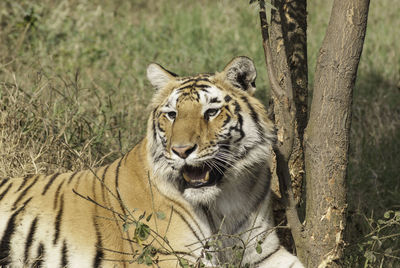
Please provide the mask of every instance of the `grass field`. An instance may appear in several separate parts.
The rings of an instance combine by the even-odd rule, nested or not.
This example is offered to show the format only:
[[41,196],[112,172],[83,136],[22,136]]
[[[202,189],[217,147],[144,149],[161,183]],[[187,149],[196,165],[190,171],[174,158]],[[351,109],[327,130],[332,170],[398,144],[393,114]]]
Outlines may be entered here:
[[[220,70],[233,56],[246,55],[254,59],[258,72],[258,95],[266,104],[269,93],[261,41],[257,8],[248,5],[248,1],[209,0],[195,1],[141,0],[124,1],[74,0],[69,1],[55,0],[27,1],[2,0],[0,7],[0,177],[58,170],[74,170],[110,162],[126,152],[144,136],[147,107],[153,91],[145,77],[146,66],[151,62],[157,62],[181,75]],[[348,171],[349,220],[346,233],[348,244],[346,267],[396,267],[400,261],[400,46],[397,33],[400,28],[400,2],[387,0],[371,1],[368,30],[354,94],[350,165]],[[309,17],[308,48],[311,85],[317,56],[328,20],[332,1],[310,0],[308,4]]]

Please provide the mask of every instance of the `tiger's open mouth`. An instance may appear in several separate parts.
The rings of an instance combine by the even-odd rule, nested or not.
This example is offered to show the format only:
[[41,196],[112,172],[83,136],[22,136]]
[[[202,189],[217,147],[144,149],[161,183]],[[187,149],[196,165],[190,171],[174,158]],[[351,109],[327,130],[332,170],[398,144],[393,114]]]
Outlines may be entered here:
[[207,165],[203,165],[198,167],[187,165],[183,167],[182,174],[183,178],[185,181],[187,185],[186,186],[190,188],[198,188],[206,186],[210,186],[215,184],[222,178],[222,174],[216,170],[211,168]]

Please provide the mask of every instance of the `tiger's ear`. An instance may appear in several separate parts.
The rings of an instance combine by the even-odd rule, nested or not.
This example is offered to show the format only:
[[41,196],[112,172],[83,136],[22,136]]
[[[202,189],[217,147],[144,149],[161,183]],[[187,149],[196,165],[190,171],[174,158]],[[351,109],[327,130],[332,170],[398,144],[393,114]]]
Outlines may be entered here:
[[153,63],[148,66],[147,71],[147,77],[151,84],[158,90],[164,88],[167,83],[174,80],[177,75],[165,69],[161,66],[158,64]]
[[255,67],[253,61],[249,58],[244,56],[240,56],[234,58],[224,69],[222,73],[229,82],[234,86],[248,92],[252,95],[256,89],[255,82],[257,76]]

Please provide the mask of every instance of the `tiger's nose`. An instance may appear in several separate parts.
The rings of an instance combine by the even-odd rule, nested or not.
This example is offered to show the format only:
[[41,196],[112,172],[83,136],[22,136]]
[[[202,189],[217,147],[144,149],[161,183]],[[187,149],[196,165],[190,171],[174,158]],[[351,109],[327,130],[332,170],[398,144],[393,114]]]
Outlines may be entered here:
[[171,148],[173,152],[174,153],[180,157],[180,158],[185,159],[194,151],[196,150],[197,146],[197,144],[191,144],[187,145],[184,145],[172,146],[172,148]]

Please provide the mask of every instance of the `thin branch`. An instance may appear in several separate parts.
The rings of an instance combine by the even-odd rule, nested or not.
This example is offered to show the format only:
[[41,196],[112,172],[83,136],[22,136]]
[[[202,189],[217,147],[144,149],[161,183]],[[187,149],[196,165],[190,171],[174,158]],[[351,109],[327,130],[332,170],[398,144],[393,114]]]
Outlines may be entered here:
[[284,158],[278,148],[276,148],[275,151],[277,163],[277,174],[279,181],[279,186],[286,209],[286,213],[287,219],[291,229],[295,242],[299,243],[303,237],[304,228],[299,219],[297,211],[296,203],[293,192],[291,182],[291,177],[288,166],[288,162]]

